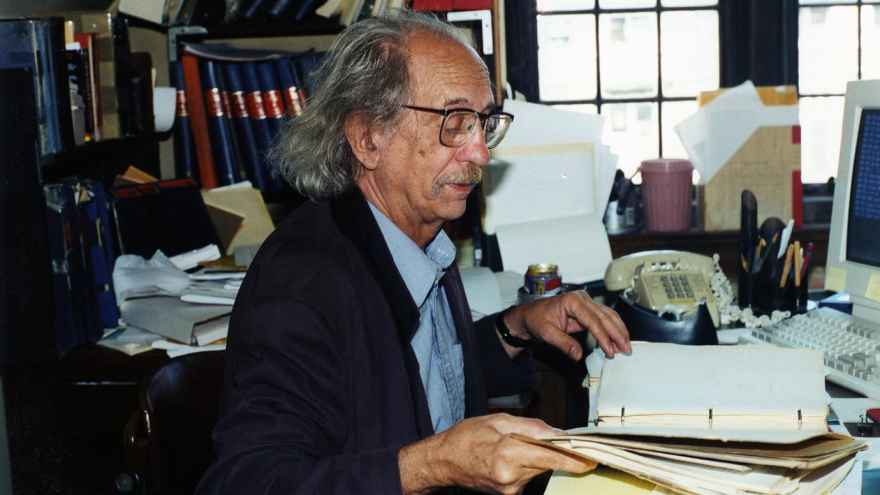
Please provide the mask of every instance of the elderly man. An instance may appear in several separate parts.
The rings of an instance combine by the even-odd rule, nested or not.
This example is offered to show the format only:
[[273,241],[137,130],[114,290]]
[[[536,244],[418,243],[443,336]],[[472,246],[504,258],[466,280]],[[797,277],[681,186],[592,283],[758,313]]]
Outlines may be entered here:
[[420,14],[402,13],[394,17],[375,18],[356,23],[339,36],[318,73],[318,89],[305,112],[283,133],[276,156],[287,179],[312,200],[295,211],[264,244],[244,281],[233,313],[228,343],[223,412],[214,434],[218,458],[199,486],[200,493],[367,494],[424,493],[455,486],[492,492],[518,493],[533,476],[552,468],[580,473],[586,466],[573,458],[511,438],[513,432],[539,437],[557,432],[541,421],[500,414],[487,416],[487,396],[528,379],[528,358],[520,353],[532,340],[541,340],[580,360],[583,351],[569,333],[588,329],[609,356],[630,350],[627,331],[613,310],[594,304],[583,291],[509,309],[473,325],[454,260],[455,249],[441,225],[464,214],[466,199],[513,118],[495,108],[485,65],[448,25]]

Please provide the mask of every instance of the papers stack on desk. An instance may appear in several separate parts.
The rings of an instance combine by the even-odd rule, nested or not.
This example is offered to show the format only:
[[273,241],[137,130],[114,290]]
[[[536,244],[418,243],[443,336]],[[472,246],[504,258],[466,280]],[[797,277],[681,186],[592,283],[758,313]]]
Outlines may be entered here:
[[548,262],[558,265],[565,282],[579,283],[601,279],[611,257],[610,247],[602,220],[613,182],[617,159],[601,141],[602,120],[600,116],[560,110],[542,105],[506,100],[504,110],[514,114],[516,121],[507,134],[505,139],[493,152],[493,159],[487,168],[483,185],[486,205],[483,226],[486,233],[497,235],[502,261],[505,269],[524,274],[529,264]]
[[619,355],[603,364],[594,424],[544,441],[530,440],[567,451],[682,494],[754,494],[829,493],[853,468],[855,454],[867,445],[848,436],[828,432],[825,420],[828,411],[821,354],[812,350],[786,349],[763,346],[689,346],[634,342],[632,356]]

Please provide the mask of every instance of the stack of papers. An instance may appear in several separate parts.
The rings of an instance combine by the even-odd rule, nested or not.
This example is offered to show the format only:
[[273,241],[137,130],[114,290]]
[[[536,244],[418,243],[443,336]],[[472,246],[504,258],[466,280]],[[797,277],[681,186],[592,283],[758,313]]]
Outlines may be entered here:
[[620,355],[604,362],[598,384],[596,419],[589,427],[544,440],[525,440],[579,456],[678,493],[711,495],[751,493],[772,495],[781,494],[828,493],[844,480],[855,464],[855,454],[868,446],[863,442],[838,433],[829,433],[825,421],[827,409],[821,353],[809,350],[776,348],[768,346],[689,346],[634,342],[631,356]]
[[611,258],[610,246],[602,220],[613,182],[617,159],[601,141],[602,120],[600,116],[561,110],[546,106],[507,99],[504,109],[517,117],[503,141],[493,152],[493,159],[487,168],[482,188],[486,205],[483,223],[484,231],[497,236],[504,269],[523,274],[531,263],[552,263],[558,265],[564,282],[580,283],[601,279]]

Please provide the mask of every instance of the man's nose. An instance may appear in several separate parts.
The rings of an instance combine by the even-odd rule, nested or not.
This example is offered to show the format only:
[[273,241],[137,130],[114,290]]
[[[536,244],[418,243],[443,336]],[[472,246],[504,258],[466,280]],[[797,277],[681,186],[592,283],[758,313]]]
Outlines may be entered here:
[[481,166],[487,165],[489,161],[489,151],[486,142],[484,129],[479,125],[471,135],[467,143],[459,149],[459,158],[463,161],[468,161]]

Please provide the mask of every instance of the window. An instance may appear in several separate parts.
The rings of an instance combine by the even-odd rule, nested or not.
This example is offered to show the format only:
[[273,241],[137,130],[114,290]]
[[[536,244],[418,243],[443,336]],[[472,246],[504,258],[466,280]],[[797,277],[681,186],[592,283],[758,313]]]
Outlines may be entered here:
[[540,102],[562,108],[590,113],[601,113],[607,117],[603,139],[619,157],[618,167],[631,174],[643,159],[657,157],[687,157],[673,127],[696,110],[696,97],[700,91],[717,89],[719,85],[719,20],[717,0],[537,0],[538,88]]
[[875,47],[880,39],[880,0],[836,1],[799,0],[798,65],[799,69],[800,119],[802,130],[802,175],[804,182],[823,182],[837,172],[846,81],[880,77],[880,61],[872,50],[863,47]]

